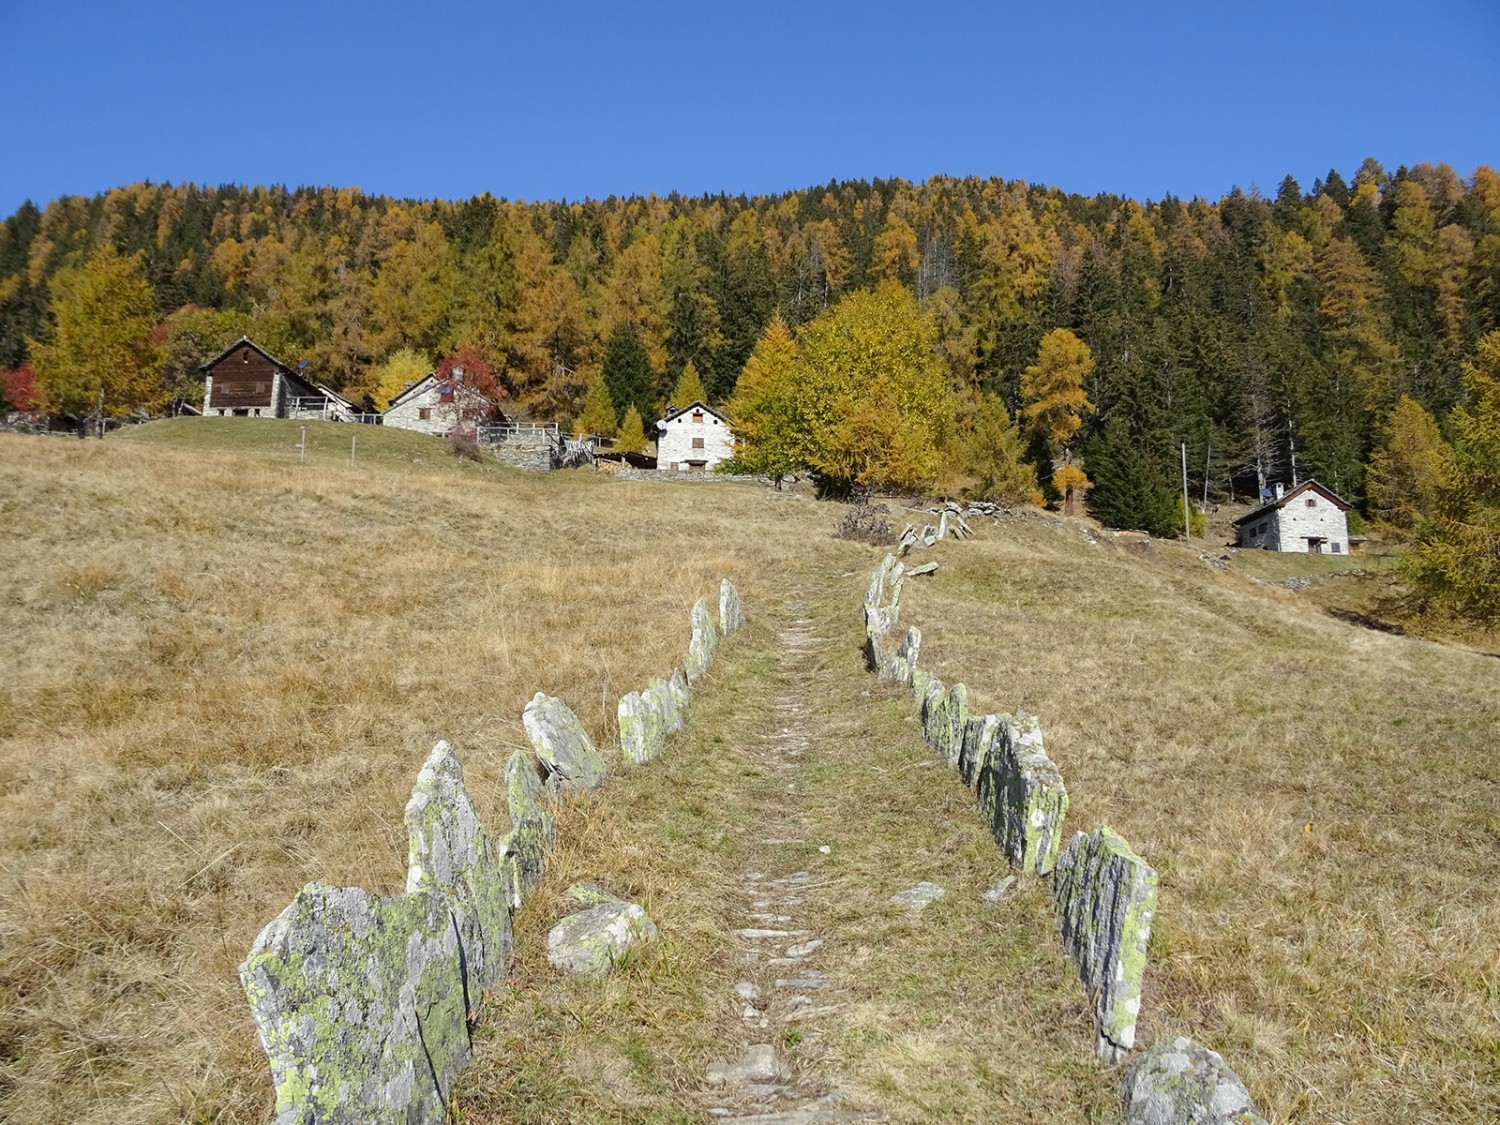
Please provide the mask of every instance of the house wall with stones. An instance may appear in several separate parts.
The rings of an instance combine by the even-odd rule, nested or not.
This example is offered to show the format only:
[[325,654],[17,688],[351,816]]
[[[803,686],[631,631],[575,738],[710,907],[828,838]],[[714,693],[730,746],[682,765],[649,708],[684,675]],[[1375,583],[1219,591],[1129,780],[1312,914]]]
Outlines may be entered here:
[[1240,546],[1287,552],[1345,554],[1349,552],[1347,519],[1343,508],[1316,489],[1303,488],[1245,518],[1240,530]]
[[435,380],[430,376],[402,392],[382,415],[382,424],[439,436],[449,433],[459,422],[459,410],[452,394],[444,396]]
[[683,471],[710,472],[719,463],[731,457],[734,451],[732,430],[727,421],[701,403],[695,403],[659,422],[657,432],[657,451],[658,469],[665,471]]
[[204,416],[283,417],[287,397],[292,394],[315,393],[299,380],[289,377],[283,367],[246,340],[231,349],[205,368]]

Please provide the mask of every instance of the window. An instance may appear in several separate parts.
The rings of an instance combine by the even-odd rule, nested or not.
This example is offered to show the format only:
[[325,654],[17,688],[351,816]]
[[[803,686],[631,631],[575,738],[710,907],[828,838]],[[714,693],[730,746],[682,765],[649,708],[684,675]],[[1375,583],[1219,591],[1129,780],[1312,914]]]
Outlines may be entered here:
[[692,449],[704,449],[704,439],[701,437],[694,437],[692,440]]
[[703,420],[703,415],[701,411],[695,411],[692,416],[692,422],[701,424]]
[[1341,545],[1337,542],[1330,543],[1330,553],[1335,554],[1341,554],[1342,552]]
[[419,420],[428,421],[431,419],[431,408],[424,407],[418,409],[418,414]]
[[1316,500],[1317,499],[1310,497],[1305,500],[1305,507],[1312,508],[1316,506]]

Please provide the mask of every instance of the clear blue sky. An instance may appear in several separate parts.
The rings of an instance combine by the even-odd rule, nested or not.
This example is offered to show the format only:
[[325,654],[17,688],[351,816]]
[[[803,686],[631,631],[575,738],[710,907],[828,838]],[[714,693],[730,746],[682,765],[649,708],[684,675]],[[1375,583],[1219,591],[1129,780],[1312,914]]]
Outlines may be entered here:
[[1013,177],[1083,193],[1211,198],[1254,182],[1270,195],[1288,171],[1308,187],[1332,165],[1349,177],[1367,155],[1387,165],[1448,161],[1465,177],[1479,164],[1500,164],[1500,0],[1277,0],[1240,4],[1086,0],[896,3],[533,2],[214,3],[210,0],[0,0],[0,43],[9,93],[0,126],[0,217],[20,204],[143,180],[354,185],[374,194],[459,199],[483,192],[539,200],[673,191],[769,193],[840,179],[943,174]]

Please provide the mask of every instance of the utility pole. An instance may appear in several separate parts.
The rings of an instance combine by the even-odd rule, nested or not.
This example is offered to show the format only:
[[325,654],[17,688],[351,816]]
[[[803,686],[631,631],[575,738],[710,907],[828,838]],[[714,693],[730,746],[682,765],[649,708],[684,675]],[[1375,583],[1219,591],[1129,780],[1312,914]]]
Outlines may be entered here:
[[355,465],[356,451],[357,435],[351,435],[351,456],[350,463],[351,467]]
[[301,428],[301,439],[299,443],[300,459],[301,464],[305,464],[306,442],[306,428],[304,424]]
[[1190,541],[1191,537],[1190,508],[1188,489],[1187,468],[1186,447],[1185,442],[1180,445],[1181,454],[1184,512],[1184,518],[1185,540]]

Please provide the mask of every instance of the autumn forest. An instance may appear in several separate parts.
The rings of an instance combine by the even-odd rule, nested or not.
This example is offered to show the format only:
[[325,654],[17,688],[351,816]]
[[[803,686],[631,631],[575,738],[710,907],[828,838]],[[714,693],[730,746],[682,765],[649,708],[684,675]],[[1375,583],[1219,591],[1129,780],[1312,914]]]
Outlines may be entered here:
[[[491,368],[512,413],[571,424],[606,400],[618,420],[633,405],[648,427],[687,373],[715,404],[731,404],[751,354],[821,347],[831,381],[858,379],[835,344],[859,333],[833,315],[841,306],[878,338],[905,339],[922,378],[940,383],[942,403],[907,386],[865,412],[885,445],[918,442],[887,483],[935,486],[986,478],[984,459],[965,454],[980,436],[992,447],[1037,404],[1025,395],[1048,340],[1072,339],[1080,349],[1074,431],[1061,444],[1035,425],[1011,435],[1050,488],[1047,461],[1076,457],[1107,497],[1111,478],[1172,483],[1185,443],[1193,492],[1213,498],[1252,495],[1268,481],[1314,476],[1361,507],[1368,503],[1367,474],[1399,408],[1419,410],[1448,436],[1482,337],[1500,327],[1500,175],[1484,166],[1465,178],[1443,163],[1388,171],[1372,159],[1346,177],[1333,170],[1306,188],[1288,175],[1270,196],[1236,188],[1215,202],[1085,197],[998,178],[852,181],[772,196],[657,197],[530,203],[482,196],[461,202],[395,200],[342,189],[138,185],[21,208],[0,227],[0,362],[10,406],[80,412],[97,399],[116,415],[192,400],[197,366],[242,333],[375,409],[408,380],[459,353]],[[920,432],[900,429],[905,409],[924,411]],[[739,404],[755,414],[755,387],[740,387]]]

